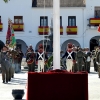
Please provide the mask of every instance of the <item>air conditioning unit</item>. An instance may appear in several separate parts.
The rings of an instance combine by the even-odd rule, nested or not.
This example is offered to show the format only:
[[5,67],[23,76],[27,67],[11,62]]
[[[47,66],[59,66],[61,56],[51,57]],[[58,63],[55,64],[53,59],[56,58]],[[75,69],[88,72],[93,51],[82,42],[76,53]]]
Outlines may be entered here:
[[90,29],[97,29],[97,27],[95,26],[90,26]]

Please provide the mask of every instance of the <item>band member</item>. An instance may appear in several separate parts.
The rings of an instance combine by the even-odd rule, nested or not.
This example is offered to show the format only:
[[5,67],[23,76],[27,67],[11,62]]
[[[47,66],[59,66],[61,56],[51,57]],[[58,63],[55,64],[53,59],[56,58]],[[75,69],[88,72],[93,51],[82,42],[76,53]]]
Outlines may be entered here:
[[43,49],[43,45],[41,44],[40,43],[39,47],[36,57],[36,64],[38,64],[38,72],[44,72],[44,67],[45,63],[47,63],[48,58],[46,53],[45,53]]
[[35,72],[35,55],[34,51],[33,51],[29,48],[28,48],[26,56],[26,60],[28,67],[28,72]]
[[72,68],[75,61],[75,53],[73,52],[72,45],[71,43],[68,43],[67,50],[63,56],[62,59],[66,57],[66,61],[67,71],[70,71],[68,72],[72,71]]

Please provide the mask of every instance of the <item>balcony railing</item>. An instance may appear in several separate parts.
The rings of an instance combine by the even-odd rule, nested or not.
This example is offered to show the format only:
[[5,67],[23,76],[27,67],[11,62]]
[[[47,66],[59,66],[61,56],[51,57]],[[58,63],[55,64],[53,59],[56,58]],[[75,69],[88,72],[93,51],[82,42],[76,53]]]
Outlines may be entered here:
[[67,35],[77,35],[77,26],[67,26],[67,27],[66,31]]
[[40,26],[39,25],[38,30],[39,35],[48,35],[49,31],[49,26]]
[[0,23],[0,30],[1,32],[3,28],[3,24],[1,23]]
[[100,18],[90,18],[89,23],[90,26],[99,26],[100,22]]
[[21,24],[15,24],[14,22],[13,27],[14,31],[23,31],[24,29],[24,24],[23,23]]

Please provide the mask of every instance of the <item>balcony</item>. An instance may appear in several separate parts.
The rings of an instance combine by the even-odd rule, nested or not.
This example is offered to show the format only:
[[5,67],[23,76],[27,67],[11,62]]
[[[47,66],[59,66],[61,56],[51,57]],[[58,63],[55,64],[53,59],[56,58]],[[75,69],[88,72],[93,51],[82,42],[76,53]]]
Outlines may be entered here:
[[66,31],[67,35],[77,35],[77,26],[67,26],[67,27]]
[[60,35],[63,35],[63,28],[64,27],[60,26]]
[[0,30],[1,32],[3,28],[3,24],[1,23],[0,23]]
[[49,26],[40,26],[39,25],[38,30],[39,35],[48,35],[49,31]]
[[100,18],[90,18],[89,21],[89,25],[92,26],[99,26],[100,22]]
[[14,22],[13,27],[14,31],[23,31],[24,29],[24,24],[23,23],[21,24],[15,24]]

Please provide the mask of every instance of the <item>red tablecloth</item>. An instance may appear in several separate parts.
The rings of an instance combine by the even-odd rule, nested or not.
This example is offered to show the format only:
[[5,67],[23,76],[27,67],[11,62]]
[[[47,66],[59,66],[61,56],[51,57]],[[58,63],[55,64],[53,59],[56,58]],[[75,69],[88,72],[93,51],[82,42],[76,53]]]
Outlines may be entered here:
[[66,72],[61,73],[61,72],[48,72],[44,73],[28,73],[28,81],[27,96],[27,100],[88,100],[88,74],[85,72],[72,73]]

